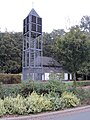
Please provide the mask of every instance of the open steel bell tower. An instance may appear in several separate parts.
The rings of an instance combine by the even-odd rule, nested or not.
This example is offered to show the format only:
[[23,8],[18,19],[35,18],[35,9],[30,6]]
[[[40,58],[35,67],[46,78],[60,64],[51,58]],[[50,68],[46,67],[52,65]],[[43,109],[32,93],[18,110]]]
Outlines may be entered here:
[[22,79],[25,80],[31,79],[32,80],[42,80],[43,71],[42,58],[42,19],[37,13],[34,9],[32,9],[29,14],[23,21],[23,50],[22,65]]

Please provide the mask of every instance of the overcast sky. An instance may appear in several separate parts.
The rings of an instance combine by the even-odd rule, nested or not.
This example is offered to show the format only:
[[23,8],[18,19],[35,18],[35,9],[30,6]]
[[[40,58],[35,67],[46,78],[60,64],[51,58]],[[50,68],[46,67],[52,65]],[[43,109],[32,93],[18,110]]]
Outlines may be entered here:
[[32,8],[32,1],[33,1],[34,4],[33,5],[34,8],[37,12],[42,18],[43,22],[43,32],[50,32],[54,29],[65,29],[71,26],[72,25],[79,24],[79,22],[82,17],[82,16],[86,15],[90,16],[90,0],[4,0],[0,0],[0,25],[1,31],[5,31],[5,29],[6,27],[8,31],[22,32],[23,24],[23,20],[28,14]]

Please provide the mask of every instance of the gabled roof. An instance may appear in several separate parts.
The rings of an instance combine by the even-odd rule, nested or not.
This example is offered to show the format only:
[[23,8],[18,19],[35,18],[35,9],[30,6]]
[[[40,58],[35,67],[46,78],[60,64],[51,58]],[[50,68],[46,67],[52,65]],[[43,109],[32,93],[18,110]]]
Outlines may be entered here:
[[42,61],[43,66],[52,67],[61,67],[61,65],[54,59],[50,57],[46,57],[44,56],[42,57],[38,56],[35,61],[37,65],[40,65]]
[[32,9],[29,14],[29,15],[33,15],[37,17],[40,17],[34,9],[32,7]]

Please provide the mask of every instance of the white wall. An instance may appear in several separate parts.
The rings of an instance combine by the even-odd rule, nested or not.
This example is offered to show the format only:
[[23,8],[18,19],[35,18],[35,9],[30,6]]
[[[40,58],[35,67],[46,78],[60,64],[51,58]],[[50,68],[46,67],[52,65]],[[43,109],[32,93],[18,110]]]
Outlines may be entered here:
[[64,80],[68,80],[68,73],[64,73]]

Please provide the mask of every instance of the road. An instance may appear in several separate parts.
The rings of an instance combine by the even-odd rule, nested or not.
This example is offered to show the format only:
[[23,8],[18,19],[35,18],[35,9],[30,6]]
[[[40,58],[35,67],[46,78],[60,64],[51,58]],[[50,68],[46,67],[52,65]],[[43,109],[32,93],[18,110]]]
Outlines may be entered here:
[[24,116],[12,118],[1,118],[0,120],[90,120],[90,108],[86,108],[84,109],[78,109],[80,110],[76,109],[75,111],[73,110],[66,112],[58,112],[60,111],[50,113],[46,113],[42,115],[43,114],[37,115]]

